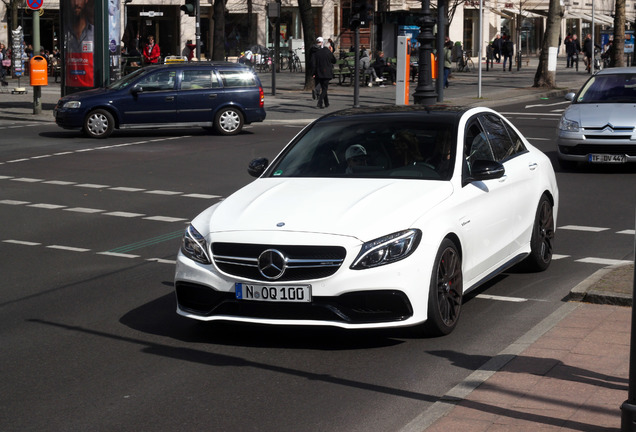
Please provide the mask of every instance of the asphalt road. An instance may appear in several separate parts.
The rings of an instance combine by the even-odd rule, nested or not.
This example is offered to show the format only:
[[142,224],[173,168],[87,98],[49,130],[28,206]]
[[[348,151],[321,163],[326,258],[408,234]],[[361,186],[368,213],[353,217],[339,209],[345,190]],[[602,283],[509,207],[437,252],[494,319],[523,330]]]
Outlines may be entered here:
[[[0,126],[0,246],[2,277],[0,296],[0,365],[0,431],[58,431],[62,430],[109,431],[205,430],[224,431],[398,431],[471,373],[559,307],[571,288],[603,266],[633,258],[636,169],[608,167],[557,173],[561,194],[555,261],[549,269],[542,274],[506,273],[467,297],[458,329],[446,338],[417,339],[408,330],[349,332],[332,329],[263,327],[194,323],[176,315],[172,283],[174,260],[186,222],[202,210],[252,180],[246,173],[247,162],[257,156],[273,157],[300,128],[300,124],[280,122],[252,125],[238,137],[217,137],[196,129],[124,132],[99,142],[45,123],[1,121]],[[546,100],[535,106],[520,104],[500,107],[531,141],[556,161],[553,139],[560,112],[566,105],[560,100]]]

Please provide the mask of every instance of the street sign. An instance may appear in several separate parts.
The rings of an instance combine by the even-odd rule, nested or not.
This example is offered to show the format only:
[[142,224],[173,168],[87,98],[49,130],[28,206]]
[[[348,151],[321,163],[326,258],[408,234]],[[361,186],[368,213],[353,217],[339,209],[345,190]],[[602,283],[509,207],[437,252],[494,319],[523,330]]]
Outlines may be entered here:
[[143,11],[139,13],[140,16],[155,17],[161,17],[163,16],[163,12],[161,11]]
[[37,10],[41,8],[43,4],[43,0],[27,0],[27,7],[33,10]]

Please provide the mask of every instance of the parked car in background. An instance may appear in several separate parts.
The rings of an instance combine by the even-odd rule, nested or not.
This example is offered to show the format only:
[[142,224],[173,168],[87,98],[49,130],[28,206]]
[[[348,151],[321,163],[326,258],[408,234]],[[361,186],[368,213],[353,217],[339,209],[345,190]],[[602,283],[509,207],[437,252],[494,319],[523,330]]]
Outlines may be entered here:
[[605,69],[591,76],[577,93],[568,93],[565,98],[573,103],[563,113],[559,124],[557,142],[558,148],[558,160],[563,169],[573,169],[577,163],[604,164],[622,164],[636,161],[636,66],[626,68],[613,68]]
[[114,129],[198,126],[206,128],[212,128],[222,135],[233,135],[239,133],[245,124],[264,121],[266,115],[264,104],[264,94],[260,80],[251,69],[235,63],[221,62],[186,62],[144,67],[103,88],[94,89],[73,94],[60,98],[54,111],[56,123],[65,129],[81,129],[88,135],[95,138],[105,138],[111,135]]
[[270,164],[266,158],[254,159],[247,170],[258,179],[198,215],[186,229],[177,259],[175,284],[178,314],[197,320],[220,320],[277,325],[325,325],[351,329],[408,326],[419,326],[430,334],[449,334],[458,322],[464,294],[519,262],[535,271],[545,270],[551,263],[559,196],[551,160],[530,144],[512,124],[490,108],[414,107],[384,107],[338,111],[316,120],[295,137]]

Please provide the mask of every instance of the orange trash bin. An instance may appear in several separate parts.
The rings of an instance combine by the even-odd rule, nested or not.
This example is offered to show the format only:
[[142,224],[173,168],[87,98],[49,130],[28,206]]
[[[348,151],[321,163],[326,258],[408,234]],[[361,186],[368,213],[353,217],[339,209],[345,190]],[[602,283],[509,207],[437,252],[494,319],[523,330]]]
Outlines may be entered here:
[[46,59],[42,56],[34,56],[30,61],[30,86],[39,86],[48,85],[48,64]]

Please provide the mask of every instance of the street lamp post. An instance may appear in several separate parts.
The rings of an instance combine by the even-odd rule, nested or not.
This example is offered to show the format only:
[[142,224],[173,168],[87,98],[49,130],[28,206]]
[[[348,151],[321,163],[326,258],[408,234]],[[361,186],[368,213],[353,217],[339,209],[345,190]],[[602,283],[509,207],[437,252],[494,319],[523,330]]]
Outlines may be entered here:
[[428,105],[436,104],[437,94],[432,82],[432,71],[431,56],[433,49],[434,36],[433,31],[435,24],[435,20],[432,15],[430,9],[430,0],[422,0],[422,17],[420,20],[420,32],[417,38],[420,45],[418,63],[418,84],[413,95],[415,104]]

